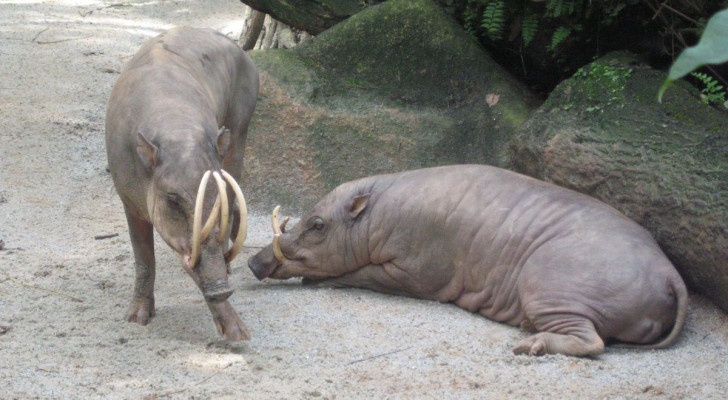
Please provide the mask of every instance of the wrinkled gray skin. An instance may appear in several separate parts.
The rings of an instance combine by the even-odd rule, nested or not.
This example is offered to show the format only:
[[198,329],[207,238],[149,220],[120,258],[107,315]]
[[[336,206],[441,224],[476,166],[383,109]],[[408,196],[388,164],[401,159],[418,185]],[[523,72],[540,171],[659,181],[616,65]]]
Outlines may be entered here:
[[[256,103],[258,91],[258,73],[250,58],[232,41],[215,31],[186,28],[175,28],[148,41],[129,62],[115,85],[108,104],[106,119],[106,145],[110,172],[126,213],[136,265],[136,280],[133,299],[126,315],[128,321],[146,325],[154,315],[155,256],[153,242],[153,227],[182,260],[190,254],[194,207],[198,186],[205,171],[225,169],[238,181],[242,172],[243,154],[248,125]],[[219,332],[226,340],[250,339],[247,329],[226,299],[232,294],[227,277],[229,272],[223,255],[228,242],[218,243],[219,223],[201,246],[198,264],[185,268],[203,293]],[[207,188],[203,221],[210,213],[218,193],[213,178]],[[235,209],[232,232],[236,233],[240,215]],[[228,199],[235,199],[234,194],[228,185]]]
[[674,342],[684,322],[688,295],[682,279],[647,231],[614,209],[590,197],[502,169],[476,165],[462,165],[419,170],[367,178],[343,184],[324,197],[296,226],[281,236],[280,245],[286,262],[277,262],[270,245],[249,260],[249,267],[259,279],[301,277],[322,286],[366,288],[383,292],[454,303],[463,308],[535,333],[514,346],[514,354],[563,354],[575,356],[597,355],[604,351],[605,342],[618,341],[644,348],[662,348]]

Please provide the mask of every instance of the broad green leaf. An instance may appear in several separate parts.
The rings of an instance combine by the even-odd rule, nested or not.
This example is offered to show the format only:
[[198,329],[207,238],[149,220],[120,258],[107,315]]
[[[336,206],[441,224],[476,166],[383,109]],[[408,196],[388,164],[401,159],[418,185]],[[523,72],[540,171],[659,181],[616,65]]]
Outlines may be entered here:
[[662,95],[670,84],[676,80],[681,78],[695,69],[705,64],[718,64],[728,61],[728,10],[724,10],[717,13],[711,17],[707,24],[700,40],[697,45],[685,49],[675,61],[670,70],[668,77],[659,90],[657,100],[661,102]]

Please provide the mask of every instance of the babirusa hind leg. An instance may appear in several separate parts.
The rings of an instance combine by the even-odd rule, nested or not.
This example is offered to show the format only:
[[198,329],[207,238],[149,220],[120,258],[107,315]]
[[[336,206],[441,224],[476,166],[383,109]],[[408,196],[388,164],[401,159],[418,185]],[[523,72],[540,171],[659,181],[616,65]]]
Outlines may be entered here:
[[[592,322],[584,317],[574,316],[567,316],[568,320],[567,326],[562,328],[558,328],[553,331],[541,332],[520,341],[513,349],[514,354],[542,355],[547,354],[562,354],[570,356],[588,356],[600,354],[604,352],[604,342],[596,331]],[[535,323],[536,327],[540,324]]]

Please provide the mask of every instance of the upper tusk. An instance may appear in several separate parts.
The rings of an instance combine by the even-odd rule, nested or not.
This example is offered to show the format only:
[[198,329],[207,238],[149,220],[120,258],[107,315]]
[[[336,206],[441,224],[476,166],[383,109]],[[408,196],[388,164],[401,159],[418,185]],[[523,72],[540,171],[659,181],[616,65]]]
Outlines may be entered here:
[[238,201],[238,205],[240,213],[239,225],[236,239],[232,247],[225,256],[226,261],[229,263],[238,255],[242,248],[247,235],[247,207],[243,193],[236,181],[230,174],[223,170],[221,170],[222,175],[232,188]]
[[212,173],[216,181],[218,189],[218,199],[221,199],[221,205],[222,207],[220,223],[220,231],[218,235],[218,242],[223,242],[226,236],[227,232],[227,228],[229,220],[229,205],[227,196],[226,185],[219,173],[216,171]]
[[282,234],[279,223],[279,219],[280,205],[277,205],[274,209],[272,213],[271,218],[272,228],[274,232],[274,234]]
[[273,252],[275,257],[278,261],[282,263],[288,259],[284,256],[280,247],[280,238],[282,234],[281,226],[278,221],[279,217],[280,207],[279,205],[274,208],[271,218],[272,227],[274,232],[273,245]]
[[201,233],[202,211],[205,194],[205,189],[210,175],[210,171],[207,171],[203,176],[200,183],[197,194],[193,218],[192,249],[190,260],[190,268],[194,268],[195,265],[199,256],[199,250],[201,243]]

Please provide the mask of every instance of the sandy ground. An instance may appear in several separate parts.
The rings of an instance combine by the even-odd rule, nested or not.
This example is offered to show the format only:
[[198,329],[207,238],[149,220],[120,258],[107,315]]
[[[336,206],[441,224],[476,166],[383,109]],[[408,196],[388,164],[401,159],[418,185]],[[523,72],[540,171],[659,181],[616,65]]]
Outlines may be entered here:
[[[513,356],[509,350],[525,333],[445,304],[384,295],[360,290],[339,290],[303,288],[299,282],[263,283],[256,281],[246,266],[246,259],[271,238],[261,205],[252,204],[251,228],[245,253],[233,263],[232,282],[236,289],[231,301],[254,337],[245,343],[226,343],[220,340],[201,296],[170,250],[158,241],[157,316],[146,328],[123,320],[133,285],[132,255],[122,208],[106,169],[103,135],[104,107],[119,70],[144,40],[166,28],[183,24],[214,28],[238,37],[244,10],[238,1],[136,1],[128,3],[89,1],[0,1],[0,236],[5,242],[0,254],[0,398],[158,398],[223,399],[478,398],[667,398],[724,399],[728,390],[728,317],[703,298],[693,294],[687,323],[678,345],[663,351],[642,351],[610,348],[600,357],[583,359],[554,356],[539,357]],[[109,239],[95,240],[96,235],[119,234]]]

